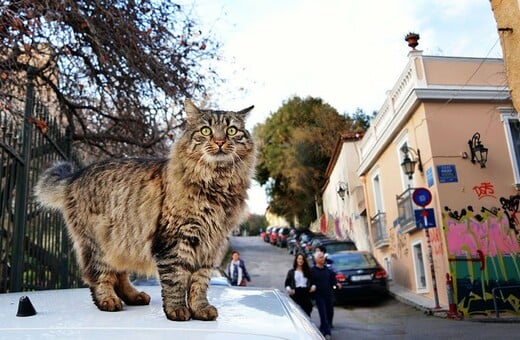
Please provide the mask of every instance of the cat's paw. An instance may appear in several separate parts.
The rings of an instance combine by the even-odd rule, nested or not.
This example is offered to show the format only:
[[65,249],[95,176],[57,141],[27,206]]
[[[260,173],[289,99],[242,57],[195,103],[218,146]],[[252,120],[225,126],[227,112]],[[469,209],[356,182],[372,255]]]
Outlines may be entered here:
[[123,309],[123,305],[121,300],[118,298],[107,298],[103,300],[100,300],[97,304],[98,308],[103,311],[107,311],[111,312],[120,311]]
[[199,320],[210,321],[215,320],[218,316],[218,312],[216,308],[214,306],[210,305],[206,305],[205,307],[197,310],[192,310],[192,318],[195,319]]
[[165,307],[164,310],[166,315],[169,320],[178,321],[187,321],[191,318],[191,314],[188,308],[184,306],[179,306],[181,307]]
[[149,304],[151,299],[149,295],[144,292],[140,292],[140,293],[130,296],[132,297],[127,297],[125,301],[128,305],[147,305]]

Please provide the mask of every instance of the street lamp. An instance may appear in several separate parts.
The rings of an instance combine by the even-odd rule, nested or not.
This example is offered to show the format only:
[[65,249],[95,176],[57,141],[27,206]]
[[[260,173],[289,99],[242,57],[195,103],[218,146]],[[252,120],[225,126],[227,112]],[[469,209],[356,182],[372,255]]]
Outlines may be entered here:
[[[415,150],[405,145],[400,149],[404,154],[404,158],[401,164],[403,171],[408,177],[411,180],[415,171],[415,165],[418,164],[418,168],[421,173],[423,172],[423,168],[419,149]],[[408,157],[410,153],[412,158]]]
[[479,163],[481,168],[485,168],[485,165],[487,161],[487,157],[488,149],[482,144],[480,140],[480,136],[479,132],[476,132],[468,142],[468,143],[470,150],[471,158],[471,162],[475,164],[477,162]]

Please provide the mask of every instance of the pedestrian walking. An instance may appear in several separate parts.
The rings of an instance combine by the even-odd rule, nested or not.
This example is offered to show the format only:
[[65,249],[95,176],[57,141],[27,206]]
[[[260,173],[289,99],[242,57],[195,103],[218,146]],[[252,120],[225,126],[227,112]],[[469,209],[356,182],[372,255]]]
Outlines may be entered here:
[[311,299],[311,294],[316,290],[316,286],[312,282],[311,270],[306,258],[302,253],[298,253],[294,259],[292,268],[288,270],[285,281],[285,286],[288,294],[303,310],[310,318],[313,306]]
[[332,321],[334,296],[333,290],[335,285],[341,290],[341,284],[336,281],[335,273],[325,265],[325,255],[322,251],[314,253],[315,261],[315,265],[311,268],[311,273],[314,285],[316,286],[316,290],[314,294],[315,303],[319,313],[320,319],[320,330],[327,340],[331,338],[331,328],[330,319]]
[[245,265],[245,262],[240,258],[240,254],[237,250],[233,250],[231,256],[231,260],[227,267],[226,273],[230,279],[233,286],[246,286],[251,280]]
[[[322,245],[318,245],[315,249],[315,251],[314,255],[317,253],[317,252],[321,252],[324,254],[325,260],[325,264],[329,269],[332,262],[328,257],[328,253],[326,251],[326,246]],[[330,328],[333,328],[334,309],[332,308],[331,312],[328,315],[328,319]],[[313,265],[317,264],[316,263],[314,259],[316,258],[314,257],[316,256],[313,256]],[[333,305],[334,303],[334,295],[333,297]]]

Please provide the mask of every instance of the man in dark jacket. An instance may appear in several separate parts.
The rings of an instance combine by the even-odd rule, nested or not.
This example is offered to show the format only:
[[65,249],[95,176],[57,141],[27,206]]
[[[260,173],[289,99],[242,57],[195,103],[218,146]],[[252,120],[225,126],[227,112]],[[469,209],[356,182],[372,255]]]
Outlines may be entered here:
[[315,265],[313,266],[311,271],[316,290],[314,295],[316,306],[318,310],[320,318],[320,330],[326,339],[330,339],[331,333],[331,326],[329,322],[332,318],[333,312],[333,307],[334,295],[333,290],[335,285],[341,290],[341,284],[336,281],[335,273],[325,265],[325,254],[322,252],[316,252],[314,255]]

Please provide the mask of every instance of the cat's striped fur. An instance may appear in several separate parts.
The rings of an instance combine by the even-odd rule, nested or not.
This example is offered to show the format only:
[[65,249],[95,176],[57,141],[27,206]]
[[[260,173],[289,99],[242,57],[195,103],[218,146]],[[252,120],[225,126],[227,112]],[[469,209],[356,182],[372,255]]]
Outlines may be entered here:
[[122,309],[122,303],[139,305],[148,304],[151,298],[145,293],[137,291],[129,281],[128,274],[133,272],[150,275],[158,273],[162,289],[163,306],[166,316],[172,320],[215,320],[218,315],[216,308],[208,303],[207,296],[211,268],[222,244],[232,229],[236,227],[242,216],[255,162],[255,145],[245,126],[245,118],[253,107],[236,112],[199,109],[188,99],[185,104],[187,120],[184,132],[172,147],[170,157],[166,159],[118,159],[99,162],[75,172],[69,163],[57,164],[42,174],[35,188],[36,198],[43,207],[57,209],[62,212],[77,253],[84,280],[89,285],[94,302],[101,311],[117,311]]

